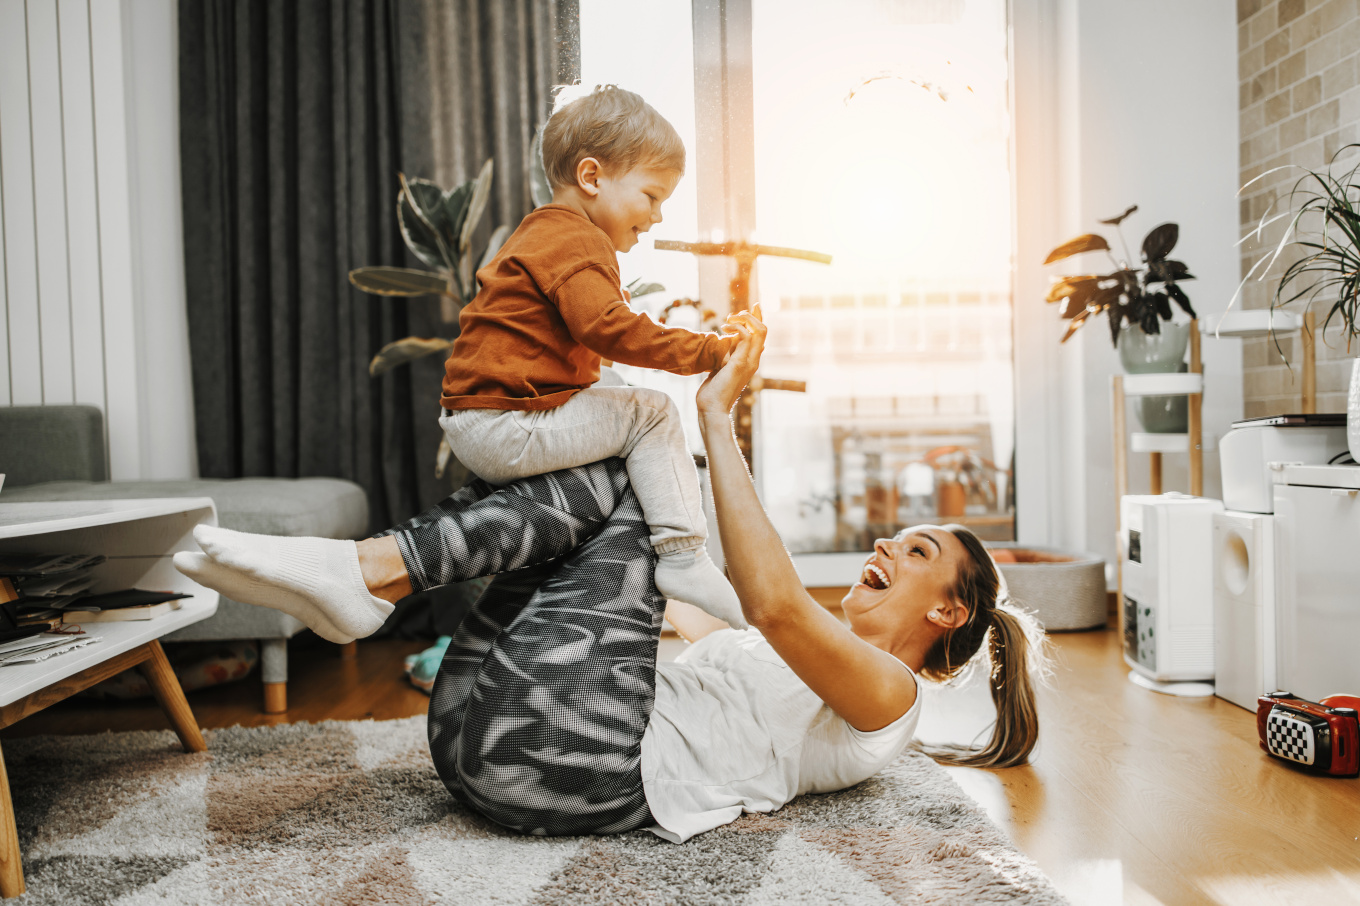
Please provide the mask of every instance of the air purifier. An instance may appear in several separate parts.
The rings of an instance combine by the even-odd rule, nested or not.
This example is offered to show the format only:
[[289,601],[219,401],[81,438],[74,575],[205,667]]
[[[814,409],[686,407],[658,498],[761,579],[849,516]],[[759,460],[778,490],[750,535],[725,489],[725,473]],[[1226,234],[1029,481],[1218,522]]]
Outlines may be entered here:
[[1212,514],[1213,545],[1214,691],[1217,696],[1254,712],[1260,696],[1276,691],[1274,516],[1229,510]]
[[[1125,660],[1137,676],[1157,684],[1212,680],[1214,673],[1214,592],[1213,515],[1223,510],[1221,501],[1177,494],[1124,496],[1121,500],[1122,577]],[[1202,695],[1213,691],[1205,685]]]

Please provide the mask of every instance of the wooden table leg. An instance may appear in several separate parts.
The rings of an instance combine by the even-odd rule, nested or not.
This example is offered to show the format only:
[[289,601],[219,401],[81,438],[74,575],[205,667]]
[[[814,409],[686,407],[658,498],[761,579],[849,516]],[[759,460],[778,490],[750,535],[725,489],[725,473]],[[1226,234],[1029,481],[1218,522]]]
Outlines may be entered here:
[[1112,380],[1112,414],[1115,496],[1116,556],[1116,573],[1117,581],[1116,596],[1117,628],[1122,638],[1124,630],[1124,600],[1122,588],[1122,563],[1124,556],[1124,537],[1122,529],[1122,499],[1128,492],[1128,481],[1126,408],[1123,375],[1113,375]]
[[1163,493],[1162,486],[1163,469],[1162,456],[1161,452],[1154,451],[1149,454],[1150,458],[1150,488],[1149,493],[1152,495],[1159,495]]
[[263,683],[264,691],[264,713],[273,714],[283,713],[287,711],[287,684],[283,682]]
[[138,666],[148,681],[156,698],[186,750],[190,752],[206,752],[206,744],[178,680],[171,667],[158,640],[154,640],[146,645],[149,657]]
[[0,896],[6,898],[17,897],[25,892],[25,887],[15,819],[7,776],[2,753],[0,753]]

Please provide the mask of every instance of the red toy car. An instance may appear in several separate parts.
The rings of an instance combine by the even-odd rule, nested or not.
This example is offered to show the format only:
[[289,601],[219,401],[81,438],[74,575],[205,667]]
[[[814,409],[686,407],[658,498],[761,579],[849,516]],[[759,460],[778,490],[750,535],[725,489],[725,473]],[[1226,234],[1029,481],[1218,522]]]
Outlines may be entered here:
[[1336,776],[1355,777],[1360,773],[1360,696],[1332,695],[1315,704],[1286,692],[1275,692],[1258,698],[1257,722],[1261,748],[1269,755],[1296,763],[1310,771]]

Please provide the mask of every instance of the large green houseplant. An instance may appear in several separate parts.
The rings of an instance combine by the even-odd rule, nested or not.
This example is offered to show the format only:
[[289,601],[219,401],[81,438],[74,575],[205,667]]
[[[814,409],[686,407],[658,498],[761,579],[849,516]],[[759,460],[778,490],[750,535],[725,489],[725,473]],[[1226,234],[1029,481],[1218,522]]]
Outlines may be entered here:
[[[1287,252],[1296,256],[1281,274],[1271,300],[1271,310],[1299,303],[1306,309],[1318,303],[1328,306],[1321,330],[1338,321],[1349,352],[1353,341],[1360,336],[1360,207],[1360,163],[1336,176],[1337,160],[1351,152],[1360,151],[1360,144],[1350,144],[1340,149],[1322,171],[1296,165],[1271,169],[1243,186],[1243,190],[1272,173],[1289,168],[1303,171],[1288,195],[1286,209],[1278,214],[1267,209],[1253,235],[1259,237],[1275,221],[1288,220],[1284,231],[1273,252],[1261,258],[1243,280],[1264,278]],[[1360,357],[1353,362],[1348,395],[1347,424],[1348,445],[1352,458],[1360,462]]]

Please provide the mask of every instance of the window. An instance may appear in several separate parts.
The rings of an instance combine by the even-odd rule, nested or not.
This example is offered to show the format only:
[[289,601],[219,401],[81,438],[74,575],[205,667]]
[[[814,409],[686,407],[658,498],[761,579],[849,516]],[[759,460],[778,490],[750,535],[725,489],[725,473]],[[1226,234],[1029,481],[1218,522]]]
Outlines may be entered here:
[[[807,393],[763,391],[757,405],[754,465],[763,500],[790,551],[860,551],[903,525],[924,521],[962,522],[990,540],[1014,538],[1011,189],[1006,0],[846,0],[831,7],[811,0],[705,0],[695,13],[688,0],[581,0],[582,70],[585,83],[612,81],[637,90],[675,123],[690,150],[690,168],[653,237],[688,240],[717,238],[732,214],[701,210],[695,119],[695,18],[702,33],[724,35],[725,92],[741,94],[749,66],[749,124],[734,104],[729,146],[754,158],[754,186],[738,187],[754,200],[754,242],[832,253],[831,266],[780,258],[760,258],[754,286],[772,333],[762,369],[765,377],[807,381]],[[621,259],[626,281],[639,276],[666,284],[667,292],[638,306],[653,309],[681,296],[697,297],[701,282],[695,258],[641,247]],[[671,392],[683,409],[692,407],[693,382],[664,377],[646,382]],[[749,63],[739,42],[749,26]],[[741,181],[742,167],[733,166],[724,177]],[[726,17],[717,30],[704,17]],[[704,300],[721,311],[726,299]]]
[[752,63],[758,241],[832,253],[831,267],[769,257],[758,264],[758,291],[774,340],[762,365],[766,377],[807,380],[807,394],[763,392],[759,405],[756,453],[763,498],[786,544],[796,553],[863,549],[906,524],[924,521],[958,521],[997,541],[1015,536],[1009,477],[1013,441],[1010,194],[1005,3],[1001,0],[941,0],[907,3],[854,0],[836,5],[836,16],[797,14],[786,0],[752,0]]
[[[690,255],[653,249],[651,240],[657,237],[693,241],[699,237],[695,168],[695,98],[691,1],[687,0],[582,0],[580,7],[581,82],[590,85],[613,83],[640,94],[676,127],[687,149],[687,173],[663,208],[664,219],[632,251],[619,257],[622,280],[626,284],[638,279],[663,285],[665,291],[635,299],[633,308],[659,318],[674,299],[700,299],[697,259]],[[680,408],[691,450],[702,453],[694,396],[703,377],[685,377],[618,365],[628,381],[669,393]],[[700,309],[684,308],[666,315],[675,324],[700,329]]]

